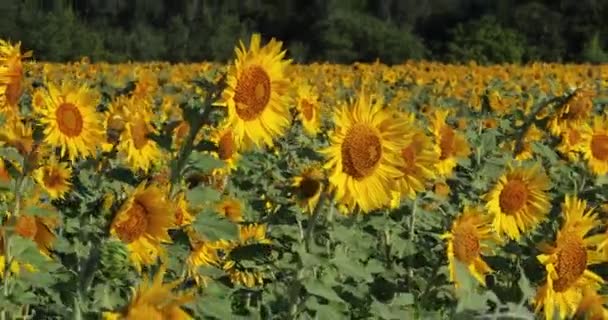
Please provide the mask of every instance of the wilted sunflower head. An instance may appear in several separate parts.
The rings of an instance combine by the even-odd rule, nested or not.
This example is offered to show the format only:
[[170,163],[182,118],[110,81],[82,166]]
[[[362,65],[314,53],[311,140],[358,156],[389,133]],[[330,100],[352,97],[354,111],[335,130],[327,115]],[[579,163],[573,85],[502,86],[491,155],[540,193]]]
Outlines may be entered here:
[[292,183],[295,199],[299,206],[307,209],[308,213],[312,213],[321,193],[323,189],[325,177],[324,171],[320,164],[312,164],[303,168],[298,176],[294,177]]

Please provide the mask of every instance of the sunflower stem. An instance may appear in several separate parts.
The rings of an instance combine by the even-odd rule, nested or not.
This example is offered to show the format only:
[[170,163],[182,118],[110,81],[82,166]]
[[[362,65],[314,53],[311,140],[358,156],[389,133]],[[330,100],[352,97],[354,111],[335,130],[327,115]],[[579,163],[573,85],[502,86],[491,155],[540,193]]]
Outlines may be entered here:
[[317,203],[310,219],[308,223],[304,240],[305,248],[307,252],[310,252],[310,244],[314,231],[316,221],[320,213],[325,201],[327,197],[327,187],[323,187],[325,188],[322,190]]
[[[410,221],[410,226],[409,239],[410,245],[413,245],[413,243],[415,239],[415,233],[416,215],[417,211],[418,197],[416,197],[413,202],[412,207],[412,209]],[[410,281],[413,277],[413,256],[410,256],[409,261],[409,268],[408,272]]]
[[525,120],[524,123],[516,135],[516,141],[513,153],[517,155],[522,151],[523,147],[524,139],[529,129],[535,122],[536,117],[547,107],[552,104],[559,102],[561,107],[574,93],[565,96],[561,96],[555,97],[544,102],[538,105],[530,114]]
[[[9,287],[10,267],[13,262],[10,251],[10,239],[12,235],[6,229],[16,222],[17,216],[19,215],[24,181],[28,171],[28,166],[27,161],[24,161],[22,172],[23,173],[16,178],[14,194],[15,194],[14,204],[11,217],[10,215],[6,221],[6,225],[2,227],[2,234],[4,257],[5,261],[3,283],[3,291],[4,299],[7,300],[10,293]],[[7,316],[7,310],[3,309],[0,314],[0,319],[6,320]]]

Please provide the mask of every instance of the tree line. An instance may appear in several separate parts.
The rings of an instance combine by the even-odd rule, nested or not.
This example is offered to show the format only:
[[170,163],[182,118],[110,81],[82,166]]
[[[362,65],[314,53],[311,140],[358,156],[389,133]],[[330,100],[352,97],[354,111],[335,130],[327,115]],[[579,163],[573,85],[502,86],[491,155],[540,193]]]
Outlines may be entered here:
[[164,60],[173,62],[210,60],[225,61],[232,58],[235,44],[240,39],[247,39],[252,32],[261,32],[265,38],[275,37],[283,41],[291,57],[297,62],[327,61],[337,63],[368,62],[378,60],[389,64],[400,63],[410,59],[423,59],[457,63],[476,61],[481,64],[514,62],[523,63],[532,61],[601,63],[608,61],[608,53],[604,51],[608,42],[608,1],[598,0],[373,0],[71,0],[1,0],[0,38],[21,41],[26,49],[34,50],[37,60],[56,61],[76,60],[86,56],[95,61],[114,62]]

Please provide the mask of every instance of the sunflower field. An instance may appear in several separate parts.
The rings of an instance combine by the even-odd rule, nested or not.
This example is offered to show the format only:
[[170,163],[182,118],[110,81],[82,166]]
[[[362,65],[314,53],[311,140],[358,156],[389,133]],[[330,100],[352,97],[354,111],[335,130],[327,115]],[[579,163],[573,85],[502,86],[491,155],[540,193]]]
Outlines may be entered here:
[[547,64],[483,66],[414,62],[389,67],[380,63],[345,65],[292,63],[280,41],[255,35],[237,45],[233,62],[185,64],[153,63],[107,64],[84,60],[67,64],[35,62],[35,52],[23,52],[19,43],[0,42],[0,320],[15,319],[563,319],[608,319],[608,229],[608,114],[604,110],[608,102],[608,66]]

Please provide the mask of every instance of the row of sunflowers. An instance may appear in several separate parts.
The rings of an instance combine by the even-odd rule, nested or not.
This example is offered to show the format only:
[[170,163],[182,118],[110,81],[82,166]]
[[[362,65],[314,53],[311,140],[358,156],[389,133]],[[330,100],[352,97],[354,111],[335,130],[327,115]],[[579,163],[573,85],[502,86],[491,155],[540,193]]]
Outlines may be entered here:
[[499,317],[516,318],[608,318],[604,293],[608,258],[608,231],[605,224],[608,178],[608,116],[604,111],[608,66],[546,64],[485,66],[414,62],[389,67],[380,63],[345,65],[294,65],[275,38],[264,44],[258,33],[247,44],[239,43],[231,64],[93,63],[85,59],[67,64],[34,62],[32,52],[22,52],[20,44],[0,41],[0,209],[2,226],[0,236],[0,319],[80,319],[319,318],[378,318],[382,319]]

